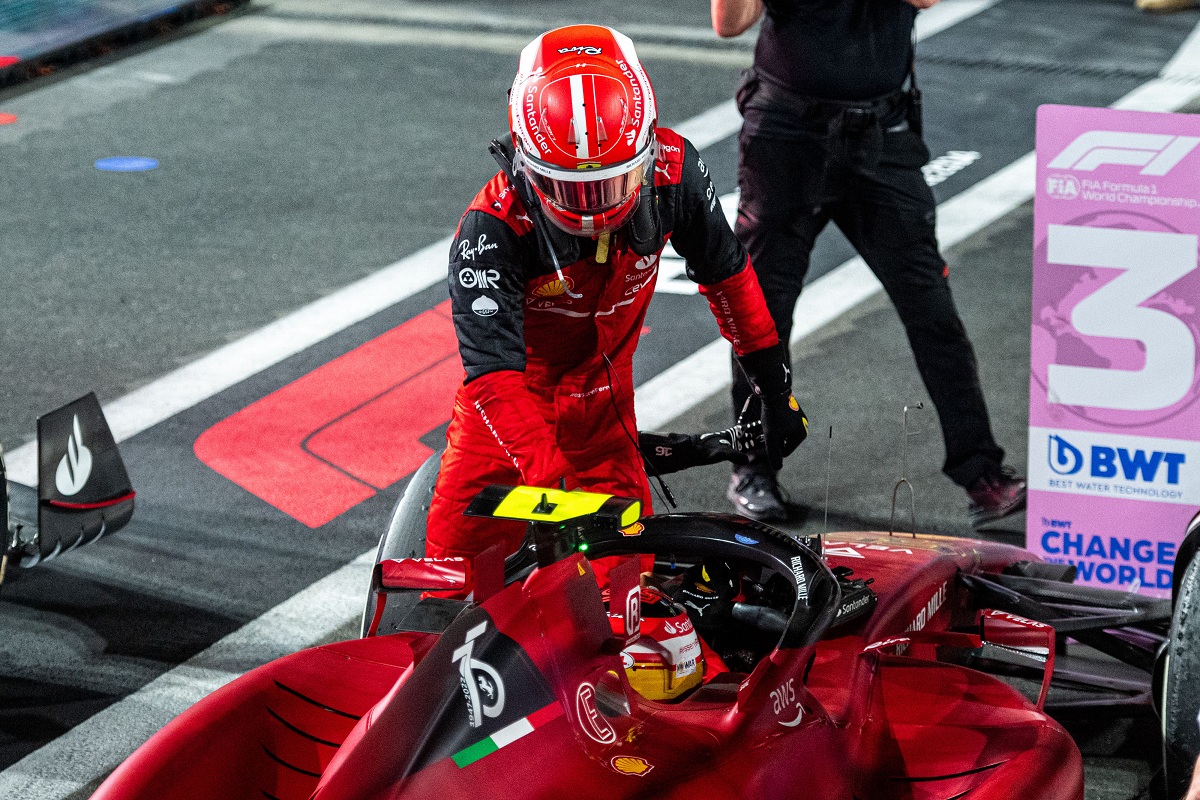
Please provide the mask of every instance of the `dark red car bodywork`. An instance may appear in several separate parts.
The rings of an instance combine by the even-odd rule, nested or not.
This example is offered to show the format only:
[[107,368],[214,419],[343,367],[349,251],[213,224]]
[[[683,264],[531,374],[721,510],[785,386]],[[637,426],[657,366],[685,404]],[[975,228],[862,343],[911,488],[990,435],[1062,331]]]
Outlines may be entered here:
[[[826,543],[823,568],[809,550],[792,558],[801,587],[814,591],[807,628],[792,630],[748,673],[712,671],[701,688],[679,703],[652,703],[630,690],[592,569],[582,555],[573,555],[512,582],[485,602],[465,609],[442,633],[399,633],[338,643],[297,653],[248,673],[183,713],[116,770],[94,796],[96,800],[203,799],[354,800],[602,797],[711,798],[968,798],[1082,799],[1082,757],[1065,731],[1025,696],[990,674],[938,660],[940,632],[977,626],[982,611],[963,587],[962,575],[993,575],[1034,556],[1011,546],[954,538],[837,532]],[[839,626],[821,603],[840,602],[838,595],[819,596],[838,566],[868,580],[876,598],[871,612]],[[762,526],[746,525],[741,541],[757,543]]]

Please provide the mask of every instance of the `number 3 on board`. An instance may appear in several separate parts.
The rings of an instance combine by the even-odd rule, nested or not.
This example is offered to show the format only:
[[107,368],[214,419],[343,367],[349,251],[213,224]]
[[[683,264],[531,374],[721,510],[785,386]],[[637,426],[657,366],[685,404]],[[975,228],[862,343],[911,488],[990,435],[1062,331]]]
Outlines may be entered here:
[[1168,407],[1182,400],[1192,388],[1196,365],[1196,342],[1187,324],[1165,311],[1140,305],[1197,267],[1197,235],[1063,225],[1048,226],[1048,263],[1124,270],[1122,274],[1077,304],[1070,317],[1075,330],[1088,336],[1137,340],[1144,346],[1145,362],[1140,370],[1111,369],[1053,364],[1049,365],[1048,380],[1049,401],[1053,403],[1134,411],[1146,411]]

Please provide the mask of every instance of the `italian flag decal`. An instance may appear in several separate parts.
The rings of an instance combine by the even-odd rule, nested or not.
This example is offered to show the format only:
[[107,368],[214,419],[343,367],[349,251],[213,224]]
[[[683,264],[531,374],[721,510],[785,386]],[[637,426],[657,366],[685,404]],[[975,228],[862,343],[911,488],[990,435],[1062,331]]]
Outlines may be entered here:
[[508,725],[490,736],[459,751],[450,757],[459,768],[463,768],[479,760],[516,741],[563,714],[563,707],[556,701],[529,715]]

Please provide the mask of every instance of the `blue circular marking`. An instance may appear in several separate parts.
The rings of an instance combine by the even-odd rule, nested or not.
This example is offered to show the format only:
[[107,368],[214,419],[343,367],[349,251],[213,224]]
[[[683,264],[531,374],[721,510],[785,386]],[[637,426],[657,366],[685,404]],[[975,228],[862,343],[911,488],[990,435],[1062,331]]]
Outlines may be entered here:
[[738,542],[749,545],[755,545],[759,544],[759,541],[739,533],[735,533],[735,538]]
[[148,171],[158,167],[158,161],[152,158],[119,156],[100,159],[95,162],[95,167],[103,171],[126,172]]

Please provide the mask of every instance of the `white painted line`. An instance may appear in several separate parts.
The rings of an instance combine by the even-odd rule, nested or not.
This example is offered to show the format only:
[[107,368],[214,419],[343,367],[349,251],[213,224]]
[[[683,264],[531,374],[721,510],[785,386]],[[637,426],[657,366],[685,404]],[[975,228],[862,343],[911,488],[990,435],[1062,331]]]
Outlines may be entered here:
[[252,668],[328,638],[362,613],[375,553],[374,548],[148,684],[76,726],[47,745],[0,773],[0,797],[27,800],[62,800],[88,786],[120,764],[129,754],[186,708]]
[[1000,0],[943,0],[931,8],[920,11],[916,17],[915,36],[918,41],[930,37],[995,5]]
[[[103,407],[116,441],[123,441],[306,349],[344,329],[402,301],[445,279],[452,237],[447,237],[361,280],[292,313]],[[12,450],[6,457],[10,479],[28,485],[37,484],[36,443],[32,442]]]
[[700,150],[737,133],[741,126],[741,116],[736,107],[734,100],[730,99],[672,128],[678,133],[688,139]]
[[1169,80],[1200,80],[1200,27],[1196,27],[1173,56],[1160,72],[1160,77]]

